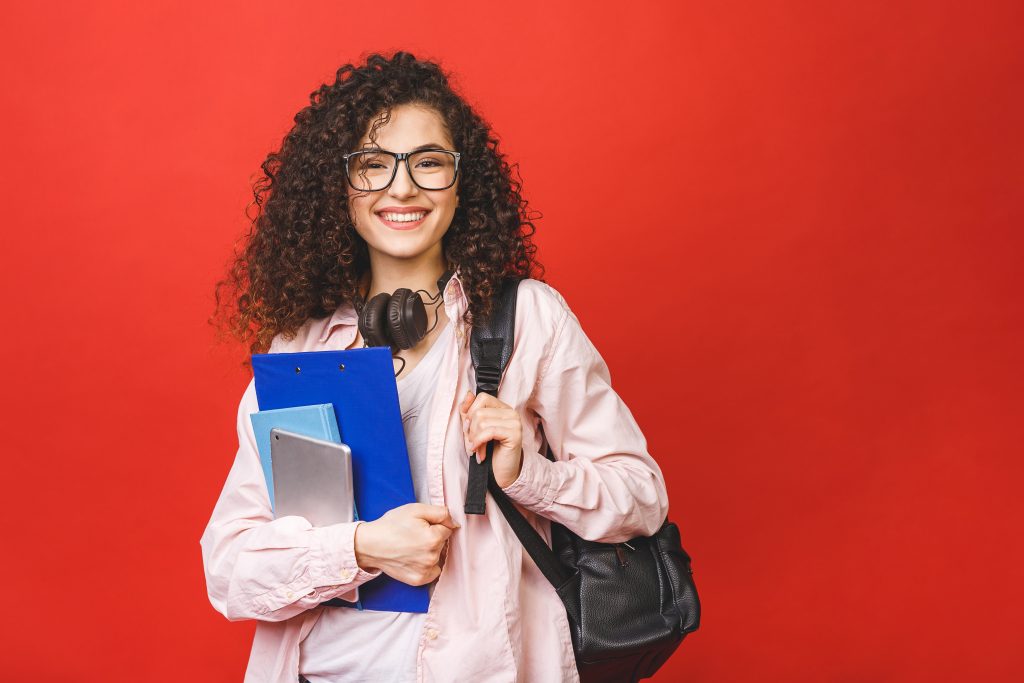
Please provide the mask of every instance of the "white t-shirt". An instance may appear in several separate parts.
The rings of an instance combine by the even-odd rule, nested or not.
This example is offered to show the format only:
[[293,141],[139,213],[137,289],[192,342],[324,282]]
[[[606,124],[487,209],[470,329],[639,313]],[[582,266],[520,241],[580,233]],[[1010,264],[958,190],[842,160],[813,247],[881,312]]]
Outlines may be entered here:
[[[425,614],[398,612],[382,612],[342,607],[327,607],[310,632],[300,643],[300,673],[312,683],[379,683],[383,681],[398,683],[413,683],[416,679],[416,656]],[[452,326],[448,321],[426,354],[409,374],[396,380],[415,493],[417,502],[427,503],[426,446],[430,401],[436,386],[444,349],[447,345]],[[428,589],[433,592],[433,582]]]

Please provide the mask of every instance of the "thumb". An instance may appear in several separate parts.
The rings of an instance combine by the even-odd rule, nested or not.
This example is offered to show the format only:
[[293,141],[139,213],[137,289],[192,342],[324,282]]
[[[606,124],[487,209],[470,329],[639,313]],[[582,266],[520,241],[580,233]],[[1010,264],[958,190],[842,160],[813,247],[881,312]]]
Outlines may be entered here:
[[423,504],[417,512],[417,516],[432,524],[440,524],[452,529],[456,529],[460,527],[453,521],[447,508],[443,506],[431,505]]

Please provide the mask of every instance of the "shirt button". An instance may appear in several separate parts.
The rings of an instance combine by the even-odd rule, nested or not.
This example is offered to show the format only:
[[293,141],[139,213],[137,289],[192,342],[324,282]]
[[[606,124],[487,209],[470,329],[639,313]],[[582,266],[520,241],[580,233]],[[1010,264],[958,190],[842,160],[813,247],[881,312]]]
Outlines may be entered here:
[[341,578],[346,582],[351,580],[354,576],[354,572],[350,569],[346,569],[341,572]]
[[287,593],[286,591],[286,596],[288,599],[292,599],[293,597],[293,592],[289,591]]
[[433,629],[428,629],[426,633],[427,640],[435,640],[439,634],[437,630]]

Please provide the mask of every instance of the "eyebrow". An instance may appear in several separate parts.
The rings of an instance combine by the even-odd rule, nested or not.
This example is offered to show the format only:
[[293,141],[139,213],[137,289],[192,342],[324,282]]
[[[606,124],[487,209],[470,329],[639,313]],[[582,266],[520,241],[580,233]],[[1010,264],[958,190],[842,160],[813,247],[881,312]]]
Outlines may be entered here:
[[[431,142],[420,145],[409,151],[413,152],[420,151],[430,149],[446,149],[445,146],[440,144]],[[390,150],[385,150],[382,148],[374,146],[365,149],[369,150],[392,151]]]

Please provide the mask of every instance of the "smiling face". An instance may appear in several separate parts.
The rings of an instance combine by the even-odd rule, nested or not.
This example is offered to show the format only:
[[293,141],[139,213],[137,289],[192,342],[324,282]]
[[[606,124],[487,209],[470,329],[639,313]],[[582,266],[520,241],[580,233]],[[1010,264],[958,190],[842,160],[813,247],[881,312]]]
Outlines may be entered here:
[[[399,163],[394,180],[388,188],[373,192],[360,192],[348,186],[350,216],[357,232],[368,244],[372,270],[397,266],[403,270],[411,266],[423,265],[431,268],[444,260],[441,241],[451,224],[457,203],[458,180],[451,188],[443,190],[424,190],[412,182],[404,161]],[[401,105],[392,109],[390,120],[376,131],[376,147],[393,152],[408,152],[426,144],[453,151],[453,142],[439,114],[435,110],[414,105]],[[368,135],[364,134],[355,149],[364,149],[372,146]],[[394,214],[410,214],[423,217],[418,220],[406,220],[410,215],[398,216]]]

